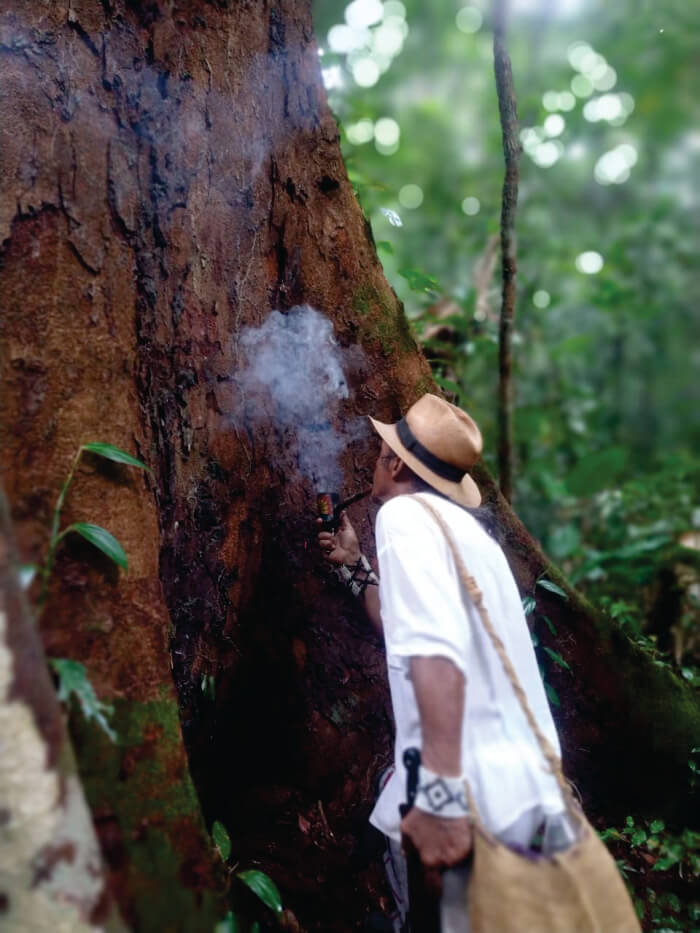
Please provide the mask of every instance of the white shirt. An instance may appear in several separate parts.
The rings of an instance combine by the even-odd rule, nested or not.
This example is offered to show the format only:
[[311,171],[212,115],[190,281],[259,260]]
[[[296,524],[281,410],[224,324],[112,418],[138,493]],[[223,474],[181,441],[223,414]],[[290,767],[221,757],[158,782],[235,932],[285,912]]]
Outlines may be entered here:
[[[410,672],[411,656],[440,656],[450,659],[464,674],[466,682],[462,737],[462,766],[482,823],[496,835],[535,810],[535,820],[564,811],[561,793],[547,765],[473,603],[461,585],[449,547],[440,527],[426,509],[406,494],[391,498],[379,511],[375,528],[380,577],[379,593],[395,725],[395,771],[382,792],[369,819],[383,833],[400,842],[398,807],[406,798],[406,775],[401,756],[407,747],[422,747],[421,727]],[[420,493],[437,508],[450,527],[465,564],[481,590],[490,620],[503,642],[539,726],[558,754],[559,743],[539,672],[518,590],[501,547],[467,511],[440,496]]]

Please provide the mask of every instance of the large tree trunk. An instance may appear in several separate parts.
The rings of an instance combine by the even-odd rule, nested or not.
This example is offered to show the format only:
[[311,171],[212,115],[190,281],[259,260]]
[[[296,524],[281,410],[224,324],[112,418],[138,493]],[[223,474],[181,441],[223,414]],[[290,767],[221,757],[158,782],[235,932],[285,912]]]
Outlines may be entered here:
[[[315,459],[333,441],[344,443],[336,486],[349,493],[369,484],[375,448],[359,426],[368,411],[390,421],[434,384],[377,260],[370,231],[346,178],[335,123],[325,101],[307,2],[171,3],[81,0],[27,4],[1,0],[0,57],[3,73],[0,230],[2,281],[2,465],[22,557],[37,560],[46,549],[51,509],[76,447],[95,440],[116,444],[147,460],[154,477],[85,460],[66,501],[65,520],[101,523],[119,538],[129,555],[130,570],[117,576],[96,552],[69,537],[61,547],[41,624],[47,654],[83,660],[100,697],[114,702],[118,745],[77,717],[72,725],[79,767],[109,870],[110,885],[127,923],[137,930],[203,930],[223,910],[215,859],[200,815],[226,823],[241,867],[259,864],[272,875],[308,930],[352,930],[384,895],[378,866],[359,842],[374,792],[373,779],[390,758],[390,724],[381,650],[345,593],[323,570],[312,542]],[[683,771],[700,719],[689,694],[573,596],[559,608],[559,649],[574,668],[574,677],[558,682],[569,771],[600,808],[619,801],[627,778],[645,761],[638,797],[661,812],[663,783]],[[519,579],[527,591],[547,565],[507,506],[498,501]],[[272,323],[283,368],[276,385],[265,387],[255,375],[255,359],[266,359],[255,328]],[[311,407],[285,408],[275,391],[301,368],[311,386]],[[312,355],[284,357],[284,327],[311,321]],[[327,394],[312,381],[322,361],[342,365],[347,385]],[[371,553],[371,512],[359,504],[351,512]],[[312,305],[333,325],[334,346],[310,309],[275,318],[300,304]]]

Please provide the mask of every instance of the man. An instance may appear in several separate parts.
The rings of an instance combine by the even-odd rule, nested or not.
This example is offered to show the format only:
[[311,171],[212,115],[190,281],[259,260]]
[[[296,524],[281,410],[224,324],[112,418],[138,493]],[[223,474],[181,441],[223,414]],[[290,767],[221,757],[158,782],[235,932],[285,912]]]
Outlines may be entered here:
[[[373,498],[382,504],[375,526],[379,581],[360,550],[357,536],[345,515],[337,533],[320,532],[318,538],[327,560],[338,566],[353,593],[363,599],[367,614],[384,635],[396,732],[394,773],[383,788],[370,820],[388,837],[395,861],[402,837],[415,847],[426,870],[451,869],[443,879],[457,891],[443,898],[442,933],[463,933],[469,929],[463,892],[466,878],[464,862],[472,847],[471,826],[464,791],[465,778],[482,823],[503,842],[527,848],[542,825],[549,848],[564,847],[573,839],[563,815],[565,808],[554,777],[547,770],[535,738],[471,600],[463,590],[445,536],[435,520],[416,498],[423,498],[438,510],[457,542],[461,557],[482,591],[489,616],[506,649],[540,727],[558,753],[559,745],[540,677],[517,587],[501,548],[481,523],[480,492],[468,472],[481,454],[482,441],[478,426],[465,412],[430,393],[416,402],[396,425],[370,420],[383,441],[373,477]],[[401,821],[398,806],[405,798],[404,749],[416,746],[422,754],[415,805]]]

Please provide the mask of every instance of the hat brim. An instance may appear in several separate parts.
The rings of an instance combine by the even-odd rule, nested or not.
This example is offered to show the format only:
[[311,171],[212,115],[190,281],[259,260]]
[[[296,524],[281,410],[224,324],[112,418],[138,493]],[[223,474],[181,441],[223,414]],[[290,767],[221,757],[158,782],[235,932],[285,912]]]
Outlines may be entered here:
[[382,423],[368,416],[375,430],[397,456],[417,475],[436,490],[442,493],[458,504],[470,508],[478,508],[481,504],[482,499],[477,484],[467,472],[460,482],[453,482],[440,477],[428,468],[403,445],[400,439],[395,425]]

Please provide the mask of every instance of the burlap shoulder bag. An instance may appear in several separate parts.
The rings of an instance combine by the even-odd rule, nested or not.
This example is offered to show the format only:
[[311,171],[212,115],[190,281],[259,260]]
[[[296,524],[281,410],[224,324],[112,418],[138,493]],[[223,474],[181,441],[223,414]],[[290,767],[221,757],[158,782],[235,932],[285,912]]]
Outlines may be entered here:
[[569,814],[578,828],[578,840],[564,851],[548,856],[534,853],[520,854],[495,839],[483,825],[475,808],[470,789],[466,788],[473,828],[473,865],[468,884],[467,897],[471,933],[639,933],[640,925],[624,884],[610,854],[578,806],[563,775],[560,759],[539,727],[500,638],[495,631],[485,608],[481,591],[465,566],[448,526],[436,509],[421,498],[413,497],[433,515],[446,537],[462,582],[478,611],[485,629],[496,651],[545,758],[559,785]]

